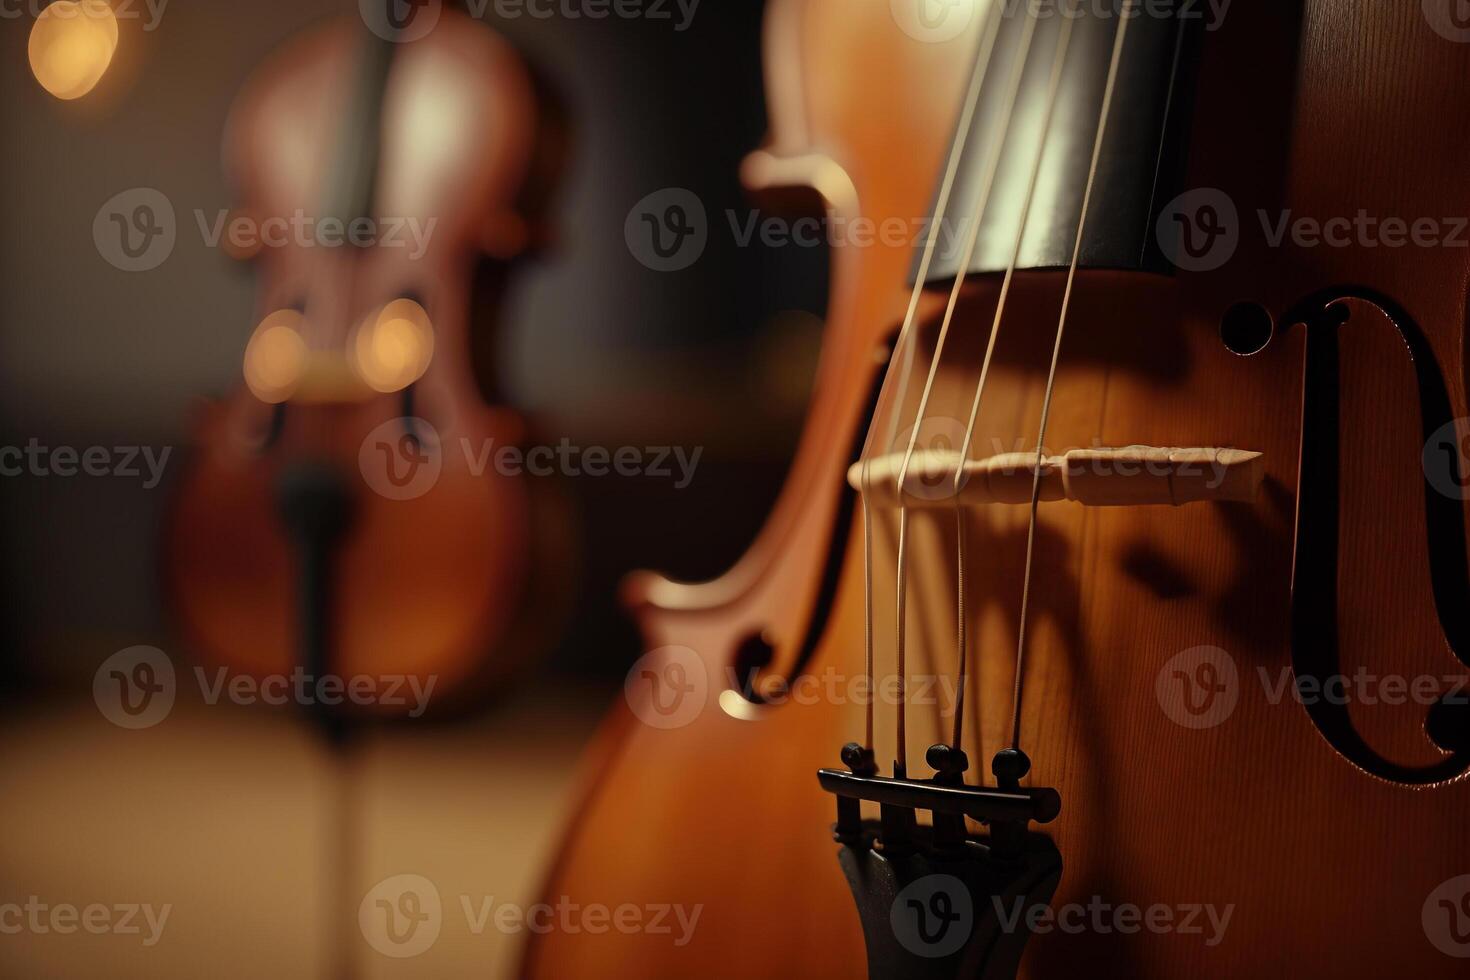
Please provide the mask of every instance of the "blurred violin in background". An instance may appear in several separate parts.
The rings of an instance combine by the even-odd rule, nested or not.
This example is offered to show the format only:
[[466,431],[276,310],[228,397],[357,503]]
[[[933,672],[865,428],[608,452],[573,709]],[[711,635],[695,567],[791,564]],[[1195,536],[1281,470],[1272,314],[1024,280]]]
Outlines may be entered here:
[[[467,703],[508,679],[545,640],[557,589],[546,573],[558,536],[544,516],[550,493],[476,462],[524,437],[524,419],[493,403],[493,322],[517,263],[545,241],[544,219],[561,152],[562,132],[552,105],[520,56],[501,37],[462,13],[435,5],[431,24],[389,0],[375,22],[368,10],[295,39],[259,69],[240,95],[226,130],[226,165],[241,198],[231,218],[259,231],[243,251],[257,266],[259,320],[244,354],[244,387],[226,401],[209,406],[198,428],[198,455],[180,486],[167,532],[165,577],[184,639],[205,661],[253,675],[284,674],[299,666],[311,676],[402,678],[432,692],[434,704]],[[359,712],[388,718],[413,702],[376,689],[353,699]]]

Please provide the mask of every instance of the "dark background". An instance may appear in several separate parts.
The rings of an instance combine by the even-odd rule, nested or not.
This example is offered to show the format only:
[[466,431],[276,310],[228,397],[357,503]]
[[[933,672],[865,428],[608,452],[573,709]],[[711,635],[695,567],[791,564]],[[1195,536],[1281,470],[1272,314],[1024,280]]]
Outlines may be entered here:
[[[558,245],[535,265],[519,269],[493,345],[493,371],[509,402],[532,416],[541,439],[586,445],[678,445],[705,449],[692,485],[682,490],[653,479],[569,479],[560,487],[573,499],[580,558],[565,567],[577,597],[562,640],[541,661],[550,676],[619,677],[639,651],[637,636],[615,605],[616,582],[630,569],[650,566],[689,580],[717,575],[739,555],[767,512],[790,457],[811,379],[820,324],[792,310],[822,310],[826,258],[818,249],[737,247],[728,229],[727,208],[743,219],[751,207],[737,180],[738,163],[764,133],[759,3],[704,0],[684,33],[672,21],[537,19],[487,20],[517,44],[563,101],[572,132],[571,154],[555,208]],[[330,15],[356,17],[356,5],[342,0],[172,0],[152,33],[126,20],[114,65],[95,91],[74,103],[53,99],[32,79],[25,52],[33,11],[0,18],[0,213],[0,445],[175,447],[162,484],[153,490],[122,477],[11,477],[0,479],[6,682],[18,698],[47,690],[86,691],[95,667],[113,651],[142,642],[176,651],[158,575],[158,533],[189,449],[193,405],[238,385],[243,347],[253,325],[251,271],[199,241],[192,210],[213,213],[232,204],[221,163],[221,136],[232,98],[257,64],[283,41]],[[98,206],[122,189],[156,187],[173,200],[181,229],[172,257],[151,273],[123,273],[102,260],[90,232]],[[671,185],[694,190],[710,215],[710,245],[694,267],[679,273],[655,273],[634,260],[624,241],[624,220],[635,201]]]
[[[427,956],[395,961],[374,953],[355,936],[357,906],[373,883],[408,871],[430,878],[443,893],[533,903],[580,795],[588,745],[642,645],[617,603],[617,583],[631,568],[658,568],[688,580],[718,575],[741,554],[773,503],[805,411],[819,339],[821,310],[827,259],[820,249],[736,247],[724,212],[750,213],[737,177],[740,159],[764,137],[759,2],[703,0],[687,32],[668,21],[530,19],[491,23],[518,44],[564,103],[573,141],[554,215],[556,246],[534,264],[517,268],[481,365],[491,384],[534,423],[534,443],[704,449],[691,486],[650,478],[566,478],[532,490],[572,501],[565,522],[578,546],[559,570],[573,597],[553,648],[538,651],[534,675],[442,723],[362,726],[346,744],[323,739],[300,708],[181,699],[165,722],[138,732],[112,724],[92,698],[93,675],[111,654],[140,644],[161,648],[185,678],[194,658],[175,633],[160,576],[159,534],[185,471],[199,403],[236,391],[255,314],[252,269],[203,244],[193,218],[231,207],[220,147],[229,107],[243,83],[275,48],[332,15],[358,23],[356,0],[170,0],[156,31],[123,20],[114,64],[95,90],[74,103],[56,100],[31,77],[26,46],[40,0],[0,1],[0,216],[0,447],[173,447],[161,486],[123,477],[0,477],[0,743],[0,902],[150,902],[178,907],[162,943],[147,949],[126,935],[24,935],[0,943],[0,977],[335,977],[342,956],[356,959],[362,978],[514,977],[521,936],[450,925]],[[127,274],[104,261],[93,241],[93,218],[114,194],[141,186],[165,193],[178,216],[178,244],[157,270]],[[710,245],[684,272],[654,273],[630,254],[623,227],[635,203],[666,186],[694,190],[710,216]]]

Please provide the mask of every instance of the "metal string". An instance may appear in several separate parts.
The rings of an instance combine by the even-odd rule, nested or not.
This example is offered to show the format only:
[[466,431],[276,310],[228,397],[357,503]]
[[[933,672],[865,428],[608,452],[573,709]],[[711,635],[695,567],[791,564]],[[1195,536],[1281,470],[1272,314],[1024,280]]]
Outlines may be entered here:
[[[1019,51],[1012,66],[998,138],[990,146],[982,179],[981,192],[975,207],[958,274],[950,294],[901,466],[897,478],[899,514],[896,585],[897,732],[899,765],[906,762],[906,734],[905,719],[907,648],[906,612],[907,608],[907,540],[908,510],[904,503],[903,491],[939,368],[966,271],[973,257],[984,215],[988,207],[1003,149],[1010,136],[1021,85],[1038,22],[1036,5],[1028,6]],[[1064,30],[1069,32],[1071,24],[1069,20]]]
[[[1046,99],[1046,109],[1041,125],[1042,138],[1028,180],[1022,209],[991,327],[981,371],[979,375],[951,490],[956,522],[956,588],[958,663],[953,747],[960,750],[963,731],[963,697],[968,675],[967,615],[964,590],[966,528],[959,494],[963,483],[964,465],[972,444],[978,412],[1019,257],[1034,200],[1035,190],[1044,160],[1047,139],[1056,107],[1079,0],[1073,0],[1072,10],[1065,18],[1058,41]],[[967,254],[952,289],[948,316],[952,313],[969,267],[971,256]]]
[[1076,237],[1055,338],[1038,430],[1036,463],[1033,476],[1019,623],[1012,712],[1012,749],[1019,749],[1027,619],[1044,443],[1062,344],[1075,282],[1086,223],[1128,26],[1136,0],[1125,0],[1114,44]]
[[[872,750],[874,742],[874,671],[872,546],[873,524],[865,493],[870,485],[870,458],[885,405],[896,398],[901,405],[907,386],[907,376],[914,346],[913,329],[919,304],[947,212],[949,200],[976,111],[980,90],[992,60],[1002,12],[997,3],[984,34],[935,207],[935,211],[910,300],[880,392],[878,401],[861,453],[863,464],[861,481],[864,529],[865,597],[865,664],[867,691],[865,748]],[[891,422],[885,444],[892,439]],[[903,367],[898,366],[900,351],[903,355]]]

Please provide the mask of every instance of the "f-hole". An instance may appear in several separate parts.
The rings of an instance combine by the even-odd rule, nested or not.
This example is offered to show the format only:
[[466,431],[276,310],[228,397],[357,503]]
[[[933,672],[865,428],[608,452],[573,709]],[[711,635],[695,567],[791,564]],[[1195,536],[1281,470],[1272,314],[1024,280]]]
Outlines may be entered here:
[[[1342,673],[1337,629],[1341,444],[1339,330],[1350,319],[1345,299],[1370,303],[1397,332],[1416,371],[1423,442],[1454,418],[1442,371],[1422,331],[1392,300],[1367,290],[1344,288],[1326,291],[1304,301],[1285,322],[1303,324],[1306,334],[1298,508],[1292,580],[1291,621],[1292,660],[1299,691],[1309,679],[1317,685]],[[1388,781],[1408,785],[1429,785],[1455,779],[1470,771],[1470,708],[1463,698],[1443,699],[1432,707],[1425,725],[1429,737],[1450,754],[1438,762],[1424,767],[1405,767],[1385,758],[1363,739],[1350,717],[1347,705],[1327,698],[1301,698],[1311,720],[1333,749],[1361,770]],[[1470,590],[1462,501],[1442,494],[1425,477],[1426,554],[1432,581],[1435,609],[1448,649],[1470,668],[1470,607],[1465,600]],[[1452,463],[1452,477],[1463,480],[1458,456]]]
[[[825,635],[835,606],[858,502],[857,494],[844,479],[841,483],[837,507],[817,595],[793,663],[782,683],[787,686],[803,674]],[[774,661],[774,648],[764,632],[757,632],[747,637],[736,650],[733,663],[739,682],[736,691],[745,701],[758,705],[765,703],[758,693],[761,673]],[[866,399],[866,407],[856,426],[848,458],[853,462],[858,461],[879,400],[884,374],[883,370],[875,370]],[[893,350],[897,335],[896,331],[890,335],[886,349]]]

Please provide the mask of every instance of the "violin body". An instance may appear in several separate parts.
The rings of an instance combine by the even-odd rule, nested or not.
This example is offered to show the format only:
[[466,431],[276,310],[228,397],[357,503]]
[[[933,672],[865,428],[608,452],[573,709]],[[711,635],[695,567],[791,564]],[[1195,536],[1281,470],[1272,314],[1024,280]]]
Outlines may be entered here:
[[[509,410],[486,404],[470,354],[484,340],[514,261],[535,242],[545,192],[548,128],[530,71],[506,42],[466,16],[446,10],[436,28],[412,44],[394,44],[379,97],[358,107],[364,30],[356,18],[332,23],[290,43],[256,74],[238,100],[227,130],[226,162],[241,197],[236,212],[264,230],[303,215],[320,221],[341,160],[376,159],[370,202],[375,237],[365,245],[322,245],[309,231],[257,251],[260,319],[278,310],[300,311],[315,361],[345,366],[354,326],[388,303],[410,297],[432,321],[434,354],[421,378],[402,391],[329,392],[268,404],[247,388],[204,410],[198,429],[199,453],[178,491],[167,535],[165,576],[184,638],[205,662],[258,676],[290,673],[303,660],[302,559],[281,516],[282,482],[302,467],[333,473],[342,490],[345,527],[329,558],[331,586],[321,598],[331,674],[435,683],[435,700],[461,700],[510,674],[522,657],[538,567],[537,512],[527,481],[483,465],[494,450],[523,440],[526,422]],[[369,116],[361,151],[340,145],[345,121],[355,112]],[[401,713],[402,699],[372,697],[371,712]]]
[[[1470,88],[1470,49],[1436,33],[1416,4],[1310,0],[1235,8],[1201,45],[1180,186],[1222,190],[1239,209],[1239,244],[1228,262],[1200,271],[1078,270],[1045,446],[1234,446],[1264,453],[1265,480],[1253,502],[1169,507],[1039,507],[1019,741],[1033,764],[1024,785],[1057,790],[1061,815],[1044,827],[1063,863],[1049,906],[1060,916],[1027,940],[1019,976],[1286,977],[1461,976],[1470,941],[1470,908],[1455,880],[1470,873],[1464,712],[1446,706],[1466,669],[1464,503],[1428,486],[1426,444],[1466,409],[1464,342],[1470,249],[1314,245],[1293,232],[1271,241],[1278,217],[1428,217],[1470,214],[1470,132],[1439,119],[1444,96]],[[534,936],[526,961],[530,976],[859,976],[870,970],[864,931],[832,840],[833,800],[815,776],[863,733],[864,707],[850,692],[864,675],[865,549],[860,511],[842,506],[844,478],[908,300],[913,249],[836,247],[830,317],[806,437],[768,527],[724,580],[688,587],[643,575],[628,586],[650,653],[609,722],[546,894],[581,903],[680,903],[703,911],[687,944],[643,932]],[[746,170],[809,174],[836,214],[880,219],[928,214],[983,28],[979,16],[952,41],[922,44],[899,28],[885,0],[778,0],[769,5],[767,49],[773,140]],[[1023,505],[966,509],[969,663],[963,738],[971,785],[991,783],[990,760],[1008,742],[1029,515]],[[926,779],[925,747],[947,739],[957,672],[955,518],[946,509],[908,517],[908,774]],[[1034,448],[1068,270],[1019,268],[1011,281],[975,435],[976,456]],[[1005,278],[975,273],[962,286],[927,416],[963,425]],[[870,515],[877,675],[893,675],[896,518]],[[656,723],[670,690],[647,682],[675,659],[701,709],[675,728]],[[1242,301],[1269,313],[1268,343],[1246,356],[1225,346]],[[948,283],[923,294],[916,323],[920,366],[934,353]],[[892,702],[878,686],[874,753],[882,771],[899,755]],[[1169,910],[1155,928],[1089,925],[1095,906]],[[1308,683],[1364,677],[1376,697],[1316,695]],[[1388,697],[1387,677],[1436,679],[1433,698]],[[827,604],[824,567],[836,567]]]

